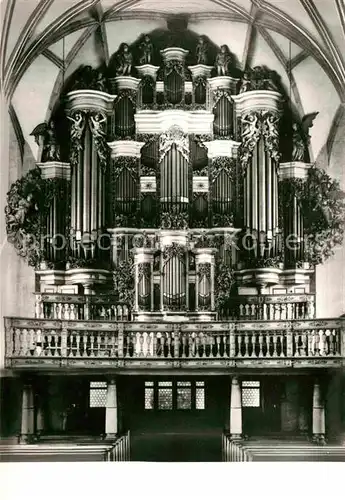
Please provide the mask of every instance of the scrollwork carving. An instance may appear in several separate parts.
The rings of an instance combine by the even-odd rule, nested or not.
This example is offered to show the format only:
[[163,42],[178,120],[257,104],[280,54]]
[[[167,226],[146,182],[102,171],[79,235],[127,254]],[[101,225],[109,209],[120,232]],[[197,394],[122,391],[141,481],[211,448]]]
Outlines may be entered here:
[[161,228],[164,229],[187,229],[188,227],[188,213],[186,212],[175,213],[171,212],[162,212],[161,215]]
[[145,263],[139,263],[138,266],[138,280],[140,281],[143,277],[149,279],[151,275],[151,264],[147,262],[143,262]]
[[186,254],[186,247],[180,244],[174,242],[170,245],[165,247],[162,253],[163,259],[165,263],[168,260],[173,257],[177,257],[180,259],[184,259],[184,258]]

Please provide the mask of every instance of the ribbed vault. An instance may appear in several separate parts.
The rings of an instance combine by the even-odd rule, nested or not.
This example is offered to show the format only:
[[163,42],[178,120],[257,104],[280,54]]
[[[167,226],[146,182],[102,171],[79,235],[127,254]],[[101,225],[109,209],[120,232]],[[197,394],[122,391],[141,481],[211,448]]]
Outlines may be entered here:
[[[182,0],[170,0],[166,2],[154,0],[26,0],[9,0],[2,2],[3,25],[0,49],[0,70],[2,90],[11,105],[10,114],[19,136],[29,142],[35,152],[29,136],[31,126],[48,118],[54,106],[65,76],[83,62],[90,64],[102,61],[106,63],[121,41],[132,41],[145,31],[158,26],[164,27],[169,16],[181,13],[188,14],[191,29],[210,30],[209,37],[223,35],[243,67],[265,60],[265,64],[277,70],[287,86],[291,85],[291,96],[300,115],[315,110],[320,110],[320,118],[315,121],[315,140],[313,146],[315,156],[326,142],[331,143],[332,139],[328,137],[329,129],[335,135],[339,114],[339,108],[345,101],[345,9],[343,0],[286,0],[282,1],[246,0],[203,0],[186,2]],[[32,94],[36,110],[28,116],[26,97]],[[310,93],[306,86],[311,79],[319,86]],[[45,82],[36,82],[43,75]],[[116,33],[124,33],[120,40]]]

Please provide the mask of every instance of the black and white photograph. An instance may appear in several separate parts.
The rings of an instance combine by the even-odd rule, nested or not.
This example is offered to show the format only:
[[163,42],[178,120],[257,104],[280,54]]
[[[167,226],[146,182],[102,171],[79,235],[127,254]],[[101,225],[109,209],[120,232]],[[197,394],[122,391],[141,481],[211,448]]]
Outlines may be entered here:
[[[269,463],[345,462],[345,0],[2,0],[0,58],[1,100],[1,174],[0,465],[42,463],[122,462],[183,464],[229,462],[216,479],[235,478],[233,462],[267,463],[260,476],[269,479]],[[157,480],[148,474],[142,486]]]

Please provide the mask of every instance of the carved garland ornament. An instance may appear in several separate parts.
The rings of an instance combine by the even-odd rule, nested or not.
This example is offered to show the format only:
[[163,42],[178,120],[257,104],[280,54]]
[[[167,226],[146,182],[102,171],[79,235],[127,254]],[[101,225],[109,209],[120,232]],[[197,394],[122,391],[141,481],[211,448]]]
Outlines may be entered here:
[[184,259],[186,252],[186,247],[180,244],[174,242],[170,245],[165,247],[162,253],[163,259],[165,262],[173,257],[177,257],[180,259]]
[[13,183],[7,195],[7,205],[5,208],[5,216],[8,241],[13,244],[17,252],[21,257],[25,258],[30,266],[36,267],[44,258],[44,246],[41,241],[41,236],[45,229],[47,215],[52,201],[54,197],[61,199],[65,198],[68,194],[69,181],[62,179],[42,179],[41,170],[37,167],[28,172],[25,176]]
[[188,212],[173,213],[171,212],[162,212],[161,215],[161,228],[164,229],[187,229],[188,227]]
[[291,206],[295,195],[299,202],[304,221],[304,231],[306,247],[306,261],[314,265],[321,263],[333,255],[335,246],[342,244],[344,238],[345,228],[345,193],[340,189],[339,182],[333,179],[323,170],[313,166],[308,171],[307,179],[303,180],[294,178],[280,181],[279,186],[280,199],[282,203],[280,206],[281,212],[286,209],[286,206]]

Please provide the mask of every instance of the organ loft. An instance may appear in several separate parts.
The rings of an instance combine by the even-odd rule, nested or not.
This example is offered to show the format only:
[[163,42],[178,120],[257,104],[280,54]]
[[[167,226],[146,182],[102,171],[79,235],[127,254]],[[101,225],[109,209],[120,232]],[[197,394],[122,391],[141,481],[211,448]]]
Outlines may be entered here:
[[[5,317],[6,367],[20,376],[20,443],[43,439],[45,435],[90,434],[116,440],[120,433],[170,425],[172,429],[187,425],[224,431],[224,453],[245,437],[264,434],[303,436],[314,446],[338,439],[345,428],[345,415],[339,391],[345,382],[340,373],[345,354],[344,322],[342,318],[317,319],[315,296],[315,266],[322,264],[342,241],[344,204],[339,184],[313,162],[309,149],[313,123],[319,114],[318,110],[299,117],[279,74],[264,65],[241,68],[230,44],[217,45],[209,36],[171,29],[157,35],[156,31],[140,34],[133,43],[121,43],[106,67],[81,66],[66,78],[49,121],[37,125],[31,132],[40,149],[38,164],[10,186],[7,199],[6,218],[8,241],[35,274],[35,303],[31,318]],[[332,426],[327,419],[328,404],[336,408]],[[327,398],[336,383],[339,392]]]

